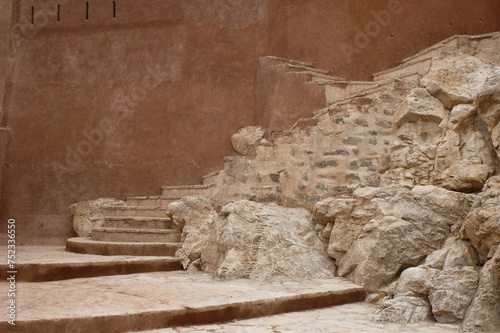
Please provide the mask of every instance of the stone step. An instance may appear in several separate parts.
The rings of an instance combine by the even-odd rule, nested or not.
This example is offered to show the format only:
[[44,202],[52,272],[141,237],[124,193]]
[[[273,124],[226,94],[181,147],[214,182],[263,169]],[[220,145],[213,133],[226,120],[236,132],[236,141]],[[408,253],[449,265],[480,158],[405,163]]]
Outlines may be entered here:
[[204,176],[203,177],[203,185],[206,185],[217,184],[221,176],[221,173],[224,171],[222,170],[218,170]]
[[391,79],[398,78],[409,75],[413,74],[417,74],[422,75],[427,73],[430,69],[432,62],[432,57],[426,57],[428,58],[419,59],[410,62],[406,62],[401,65],[397,67],[393,68],[374,74],[373,73],[373,77],[375,82],[379,82]]
[[461,51],[468,53],[472,50],[474,50],[477,45],[473,45],[485,38],[496,38],[500,37],[500,32],[493,32],[480,35],[471,36],[469,35],[456,35],[449,38],[431,46],[401,61],[401,64],[412,62],[425,58],[434,57],[440,58],[448,54],[455,54]]
[[[36,283],[18,282],[17,288],[22,291],[16,299],[24,310],[17,312],[15,331],[7,322],[7,316],[0,317],[0,332],[56,333],[65,332],[78,333],[149,331],[161,328],[232,321],[290,312],[316,309],[363,301],[366,296],[365,289],[340,278],[282,283],[269,283],[247,279],[226,281],[214,281],[209,274],[195,272],[173,271],[127,275],[86,278],[52,282],[40,282]],[[7,293],[0,296],[3,305],[8,303]]]
[[[73,257],[64,259],[61,255],[53,258],[49,261],[45,258],[44,262],[16,262],[16,268],[17,272],[15,281],[36,282],[55,281],[103,276],[122,275],[163,271],[171,271],[183,269],[178,258],[164,256],[146,257],[133,258],[135,257],[116,256],[100,258],[93,256],[84,255],[73,253]],[[0,264],[0,279],[5,280],[8,269],[6,264]],[[0,330],[3,332],[10,332],[4,330]],[[82,258],[75,257],[80,255]]]
[[68,239],[66,243],[66,250],[75,253],[100,255],[109,256],[117,256],[121,255],[136,256],[174,256],[176,251],[180,248],[181,243],[142,242],[114,242],[98,241],[94,240],[89,237],[77,237]]
[[277,57],[275,56],[266,56],[262,58],[265,58],[270,59],[278,62],[296,65],[299,65],[307,67],[311,67],[315,66],[311,63],[295,60]]
[[118,217],[116,216],[125,217],[132,217],[136,216],[145,217],[167,217],[167,207],[163,206],[103,206],[101,209],[105,217]]
[[210,184],[206,185],[194,185],[172,186],[162,186],[162,196],[178,197],[191,196],[199,195],[206,196],[210,196],[215,188],[215,184]]
[[326,75],[328,75],[328,71],[326,70],[317,69],[312,67],[300,65],[292,64],[287,64],[287,66],[290,70],[291,69],[299,71],[304,71],[321,74]]
[[142,229],[120,228],[113,228],[102,227],[92,229],[92,239],[99,241],[122,242],[153,242],[172,243],[176,243],[180,241],[181,233],[178,229]]
[[111,228],[121,228],[144,229],[168,229],[172,228],[172,220],[168,217],[147,217],[125,216],[105,216],[105,226]]
[[371,88],[377,84],[375,82],[365,81],[337,81],[325,86],[325,92],[326,104],[327,106],[365,89]]
[[330,105],[322,109],[318,110],[313,113],[315,115],[311,118],[317,118],[330,111],[334,109],[336,106],[346,104],[352,102],[352,100],[361,97],[376,97],[378,93],[386,89],[393,89],[396,83],[403,81],[408,82],[417,82],[421,77],[417,74],[407,74],[403,76],[395,79],[391,79],[379,82],[376,82],[376,84],[368,88],[358,91],[347,97],[337,101]]
[[132,206],[157,206],[166,207],[171,203],[177,201],[181,199],[181,197],[177,196],[176,197],[158,196],[139,196],[135,197],[131,197],[127,198],[127,205]]

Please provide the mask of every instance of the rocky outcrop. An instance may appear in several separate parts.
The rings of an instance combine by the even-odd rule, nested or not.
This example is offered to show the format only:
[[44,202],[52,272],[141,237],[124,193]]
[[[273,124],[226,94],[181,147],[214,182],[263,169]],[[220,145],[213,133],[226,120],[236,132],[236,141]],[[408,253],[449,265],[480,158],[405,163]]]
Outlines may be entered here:
[[329,241],[328,252],[336,261],[339,275],[348,277],[355,282],[361,284],[370,291],[375,291],[393,280],[403,267],[416,266],[431,253],[441,248],[444,242],[453,232],[457,233],[466,212],[470,209],[473,199],[472,195],[455,192],[432,186],[418,186],[412,189],[407,187],[393,185],[393,186],[374,188],[362,188],[355,191],[351,197],[329,198],[317,203],[314,210],[315,223],[326,227],[328,223],[333,223]]
[[[217,207],[224,207],[219,217],[206,220],[213,232],[200,238],[199,251],[188,250],[183,255],[201,268],[214,272],[220,278],[245,277],[273,279],[285,276],[311,276],[311,272],[321,272],[320,240],[327,245],[327,253],[335,262],[338,274],[364,286],[376,300],[383,297],[377,321],[405,322],[433,318],[444,323],[465,321],[465,327],[488,328],[497,320],[492,294],[497,291],[497,261],[493,258],[500,242],[499,192],[500,147],[500,70],[496,48],[499,39],[484,36],[476,40],[460,38],[442,50],[433,50],[432,54],[439,56],[419,65],[418,72],[381,82],[318,111],[314,117],[300,120],[288,131],[272,132],[267,142],[258,130],[246,129],[233,138],[235,149],[244,156],[226,158],[224,168],[217,179],[217,189],[212,198]],[[306,223],[307,213],[257,202],[304,208],[312,212],[312,223]],[[275,253],[293,257],[297,271],[291,271]],[[298,248],[288,245],[300,240],[302,245],[320,252],[296,252]],[[311,228],[299,237],[293,231],[293,224]],[[312,230],[317,232],[313,243],[303,240]],[[276,232],[284,234],[289,242],[274,236]],[[286,223],[280,222],[286,215],[294,216]],[[275,244],[283,249],[275,252]]]
[[102,227],[105,221],[104,216],[101,211],[101,207],[106,206],[122,206],[127,204],[123,201],[115,199],[105,198],[90,201],[86,201],[70,205],[69,210],[70,213],[73,217],[73,227],[76,233],[80,237],[91,237],[93,227]]
[[171,203],[168,208],[169,214],[171,217],[174,225],[182,231],[181,239],[182,247],[177,251],[176,256],[181,259],[184,269],[191,268],[199,268],[202,249],[206,246],[209,236],[214,224],[217,220],[218,216],[210,201],[204,197],[200,196],[190,196],[183,198],[179,201]]
[[434,60],[431,69],[423,80],[423,84],[430,93],[438,98],[443,103],[446,108],[450,109],[457,104],[470,103],[474,102],[477,98],[486,81],[491,77],[495,67],[488,64],[475,57],[467,56],[456,56],[454,57],[446,57]]
[[265,134],[265,130],[259,127],[255,126],[248,126],[241,129],[231,137],[231,141],[234,149],[243,156],[250,155],[255,152],[255,148],[259,142],[263,139]]
[[469,332],[497,332],[500,327],[500,246],[498,246],[496,251],[491,259],[486,263],[481,271],[479,285],[471,306],[466,315],[463,326],[464,331]]
[[[427,304],[420,307],[427,307],[437,321],[446,323],[459,322],[464,318],[466,311],[471,303],[478,284],[478,274],[475,267],[475,254],[471,246],[465,242],[453,237],[447,241],[444,248],[436,251],[427,257],[424,263],[417,267],[408,268],[402,272],[400,277],[393,287],[393,293],[383,300],[381,309],[377,317],[378,321],[407,322],[425,319],[421,316],[402,316],[397,314],[415,312],[415,304]],[[414,302],[401,302],[407,298],[414,299]]]
[[307,210],[298,208],[286,208],[275,205],[267,205],[243,200],[231,203],[223,207],[218,217],[205,198],[188,197],[169,206],[170,213],[173,217],[174,223],[183,228],[183,246],[176,254],[184,259],[185,267],[193,264],[208,272],[212,272],[217,279],[249,278],[263,280],[298,280],[306,278],[326,278],[333,277],[335,269],[334,263],[326,253],[323,244],[316,235]]
[[470,240],[485,262],[487,257],[492,255],[494,250],[500,243],[500,177],[496,176],[489,179],[482,192],[476,198],[470,212],[465,219],[461,232],[462,238]]

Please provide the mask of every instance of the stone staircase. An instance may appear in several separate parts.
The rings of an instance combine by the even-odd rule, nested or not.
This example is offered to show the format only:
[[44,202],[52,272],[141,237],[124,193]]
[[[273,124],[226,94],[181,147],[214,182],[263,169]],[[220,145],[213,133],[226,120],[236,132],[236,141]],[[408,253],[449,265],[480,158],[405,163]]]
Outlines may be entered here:
[[112,255],[157,256],[173,256],[180,245],[181,232],[174,228],[171,220],[167,215],[167,205],[177,199],[173,198],[164,199],[160,197],[136,197],[127,199],[127,206],[108,206],[102,207],[102,212],[105,218],[104,226],[92,230],[92,238],[72,238],[67,241],[67,251],[89,254]]
[[105,206],[101,208],[105,221],[103,227],[97,227],[92,230],[92,237],[79,237],[68,239],[66,245],[67,251],[85,254],[110,255],[155,256],[173,257],[175,253],[181,245],[181,232],[173,226],[172,221],[167,215],[167,208],[169,204],[185,196],[202,195],[209,197],[215,188],[215,184],[207,184],[203,185],[167,186],[162,187],[162,196],[146,196],[128,197],[126,206]]
[[[322,179],[326,190],[292,191],[301,204],[312,205],[324,194],[345,190],[351,181],[357,182],[362,178],[368,179],[381,165],[377,143],[387,150],[391,136],[389,132],[392,126],[393,110],[388,110],[376,115],[364,115],[363,104],[381,100],[389,90],[404,90],[418,85],[422,76],[430,69],[433,59],[460,53],[474,55],[480,41],[486,39],[499,40],[500,32],[476,36],[454,36],[401,61],[398,66],[373,75],[373,81],[352,81],[329,75],[327,71],[314,68],[310,63],[274,57],[265,57],[266,60],[286,67],[286,71],[310,77],[306,84],[323,86],[325,107],[314,112],[310,118],[300,119],[289,131],[272,131],[267,145],[257,146],[256,157],[238,156],[225,157],[223,169],[204,175],[202,185],[162,186],[160,196],[144,196],[128,197],[126,206],[103,207],[105,222],[103,227],[95,228],[91,238],[72,238],[67,241],[67,250],[79,253],[107,255],[158,256],[173,256],[181,244],[181,233],[173,227],[167,215],[167,205],[186,196],[201,195],[218,202],[240,199],[252,199],[293,205],[298,203],[295,199],[278,200],[279,193],[290,184],[280,182],[283,165],[277,158],[277,154],[304,154],[313,158],[314,151],[295,152],[294,140],[326,120],[335,122],[343,128],[348,120],[359,125],[359,130],[335,144],[335,151],[318,151],[320,162],[310,164],[317,169],[315,179]],[[344,119],[338,116],[339,108],[353,104],[359,109],[353,111],[351,119]],[[335,179],[328,179],[329,174],[336,173],[337,164],[347,170],[358,170]],[[351,159],[331,159],[340,154],[350,155]],[[353,153],[364,149],[364,156],[353,157]],[[243,170],[247,170],[248,174],[238,175]]]
[[[89,254],[144,256],[163,256],[168,265],[148,266],[147,271],[164,270],[181,270],[180,262],[173,257],[181,243],[181,233],[173,225],[167,214],[167,206],[185,196],[202,195],[220,203],[228,200],[245,199],[311,207],[324,196],[344,191],[352,181],[357,182],[367,179],[381,168],[380,152],[389,148],[394,110],[387,108],[376,114],[367,114],[363,108],[371,102],[394,104],[394,101],[382,101],[389,90],[395,91],[400,90],[402,95],[406,96],[407,90],[418,85],[422,76],[428,71],[434,58],[459,53],[473,54],[477,43],[484,38],[500,38],[500,33],[477,36],[454,36],[402,61],[397,67],[374,74],[373,81],[350,81],[343,78],[331,76],[325,71],[316,69],[309,63],[272,57],[267,57],[286,64],[289,70],[311,77],[307,84],[324,86],[325,107],[312,113],[310,118],[300,119],[287,131],[272,132],[268,143],[257,147],[256,156],[232,156],[224,158],[224,169],[213,172],[203,177],[203,183],[198,185],[166,186],[161,187],[161,195],[128,197],[126,206],[108,206],[102,208],[106,224],[93,230],[91,238],[72,238],[67,241],[66,251]],[[331,126],[329,146],[319,147],[318,143],[324,138],[311,130],[321,126]],[[282,162],[300,155],[308,164],[285,164]],[[315,171],[303,178],[300,170],[315,167]],[[307,143],[298,148],[296,140],[299,136]],[[352,133],[345,133],[349,125],[357,129]],[[165,327],[173,323],[160,322],[156,327]],[[191,317],[181,324],[197,322]],[[151,327],[153,325],[142,323],[136,327]],[[288,198],[279,194],[287,191],[291,194]],[[214,312],[211,308],[200,313],[205,314]],[[308,181],[312,187],[300,187]],[[348,170],[346,174],[339,173],[338,169]],[[289,167],[290,174],[282,171]],[[126,275],[135,271],[128,269]],[[247,310],[254,309],[254,303]],[[224,307],[224,313],[231,312]],[[270,312],[261,312],[266,316]]]

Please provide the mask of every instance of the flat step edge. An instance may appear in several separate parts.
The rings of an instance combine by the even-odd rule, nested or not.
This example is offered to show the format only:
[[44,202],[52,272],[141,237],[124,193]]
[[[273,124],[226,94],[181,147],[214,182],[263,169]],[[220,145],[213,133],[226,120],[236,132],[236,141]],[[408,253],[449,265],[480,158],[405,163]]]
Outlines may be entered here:
[[[131,327],[142,330],[150,330],[178,326],[207,324],[254,318],[284,313],[317,309],[363,301],[366,297],[366,291],[360,287],[341,290],[318,292],[287,296],[281,296],[256,300],[236,302],[229,302],[224,304],[192,307],[179,309],[141,311],[132,313],[109,315],[101,315],[92,317],[64,318],[56,318],[52,320],[40,319],[21,321],[16,321],[16,327],[30,333],[65,332],[70,327],[75,328],[72,332],[79,333],[94,332],[95,327],[100,327],[102,331],[129,332]],[[3,322],[0,327],[4,326]]]

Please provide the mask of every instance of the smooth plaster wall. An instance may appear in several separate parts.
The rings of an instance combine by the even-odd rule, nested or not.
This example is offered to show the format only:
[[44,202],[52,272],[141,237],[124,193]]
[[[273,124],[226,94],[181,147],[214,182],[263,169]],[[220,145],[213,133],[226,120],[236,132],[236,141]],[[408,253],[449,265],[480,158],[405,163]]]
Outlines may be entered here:
[[[499,30],[499,2],[480,0],[474,2],[459,0],[410,2],[378,35],[348,62],[339,45],[352,42],[357,29],[371,20],[370,11],[387,8],[388,1],[224,0],[117,0],[115,19],[111,0],[89,0],[89,20],[86,19],[86,0],[49,1],[52,7],[45,16],[39,9],[42,0],[14,0],[14,17],[24,30],[15,43],[17,59],[13,67],[13,88],[8,110],[8,126],[11,130],[1,205],[0,228],[4,227],[8,216],[18,220],[18,239],[26,243],[60,243],[73,234],[67,207],[71,203],[103,197],[125,198],[132,195],[159,195],[161,185],[199,183],[203,175],[222,166],[224,156],[235,154],[230,145],[230,136],[242,126],[256,123],[255,103],[259,56],[273,55],[312,62],[336,75],[365,79],[373,72],[390,67],[399,60],[456,33],[478,33]],[[31,6],[35,9],[34,25],[31,25]],[[61,4],[57,22],[57,3]]]

